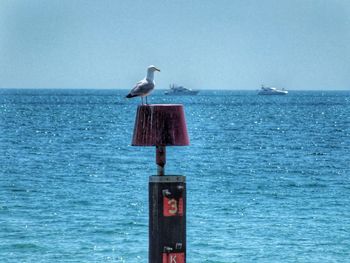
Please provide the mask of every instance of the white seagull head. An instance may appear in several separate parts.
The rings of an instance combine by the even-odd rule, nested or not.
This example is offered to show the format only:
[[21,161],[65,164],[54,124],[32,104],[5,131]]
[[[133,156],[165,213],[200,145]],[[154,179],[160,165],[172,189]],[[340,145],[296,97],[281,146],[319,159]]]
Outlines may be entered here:
[[148,67],[148,71],[153,72],[157,71],[160,72],[160,70],[153,65],[151,65]]

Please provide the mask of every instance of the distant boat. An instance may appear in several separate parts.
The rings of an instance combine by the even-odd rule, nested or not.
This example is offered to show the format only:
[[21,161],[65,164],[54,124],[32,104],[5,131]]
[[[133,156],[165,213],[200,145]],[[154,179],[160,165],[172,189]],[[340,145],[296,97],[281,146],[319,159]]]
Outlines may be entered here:
[[288,94],[288,91],[284,89],[279,89],[272,87],[265,87],[262,85],[261,89],[258,93],[258,95],[284,95]]
[[197,95],[199,92],[199,90],[194,90],[186,88],[182,86],[174,85],[176,84],[171,84],[169,90],[165,91],[164,94],[167,95]]

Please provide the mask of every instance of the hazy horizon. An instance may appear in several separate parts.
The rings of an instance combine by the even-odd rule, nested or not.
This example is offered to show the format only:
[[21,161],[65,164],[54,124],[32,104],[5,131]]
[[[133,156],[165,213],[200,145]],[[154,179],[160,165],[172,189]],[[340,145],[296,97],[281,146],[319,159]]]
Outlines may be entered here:
[[[3,87],[5,88],[0,88],[0,90],[92,90],[111,91],[115,90],[116,91],[123,91],[127,92],[131,89],[129,88],[116,88],[112,87],[108,88],[102,87],[75,87],[77,88],[71,87],[55,87],[51,88],[45,87],[40,87],[36,88],[32,87],[13,87],[9,88]],[[245,89],[239,88],[226,89],[214,88],[205,88],[203,89],[197,89],[200,91],[204,91],[202,92],[209,91],[249,91],[253,92],[261,90],[258,88]],[[298,91],[304,91],[306,92],[311,91],[317,92],[315,91],[326,92],[333,92],[340,91],[338,92],[350,91],[349,89],[288,89],[289,92]],[[151,94],[160,91],[162,92],[167,90],[167,88],[156,88]]]
[[166,2],[162,1],[132,1],[125,2],[106,0],[95,2],[59,0],[45,1],[41,0],[27,1],[14,0],[2,2],[0,6],[0,88],[11,88],[120,89],[130,89],[145,76],[147,66],[153,64],[160,68],[161,72],[155,76],[156,89],[166,89],[172,82],[192,89],[211,90],[257,90],[263,84],[291,90],[349,90],[350,76],[350,2],[343,0],[327,1],[323,0],[317,1],[292,0],[288,1],[267,0],[263,1],[234,1],[229,0],[213,1],[203,0]]

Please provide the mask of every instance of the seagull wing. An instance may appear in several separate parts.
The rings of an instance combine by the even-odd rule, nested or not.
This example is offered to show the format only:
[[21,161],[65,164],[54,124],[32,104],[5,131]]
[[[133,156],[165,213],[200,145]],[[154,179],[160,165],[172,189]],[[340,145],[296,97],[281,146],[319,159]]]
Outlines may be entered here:
[[154,83],[150,82],[145,79],[137,83],[135,87],[131,90],[129,94],[133,96],[147,96],[154,88]]

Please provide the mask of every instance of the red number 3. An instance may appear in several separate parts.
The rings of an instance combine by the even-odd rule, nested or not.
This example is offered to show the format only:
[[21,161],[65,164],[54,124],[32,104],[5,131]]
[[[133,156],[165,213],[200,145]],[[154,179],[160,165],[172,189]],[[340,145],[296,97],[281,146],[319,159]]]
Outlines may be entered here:
[[172,198],[170,199],[166,197],[164,197],[163,202],[163,215],[166,216],[182,216],[183,214],[183,200],[181,197],[178,202],[176,199]]

